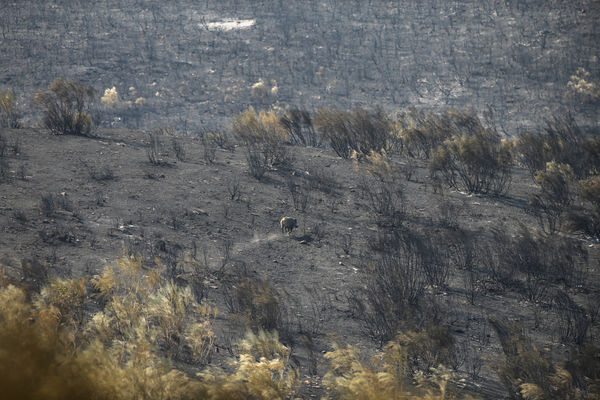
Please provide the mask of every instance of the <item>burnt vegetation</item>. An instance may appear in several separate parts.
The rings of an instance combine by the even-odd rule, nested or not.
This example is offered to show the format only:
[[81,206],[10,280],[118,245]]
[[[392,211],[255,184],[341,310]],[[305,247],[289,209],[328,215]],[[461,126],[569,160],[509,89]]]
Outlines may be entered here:
[[[0,390],[12,398],[282,399],[286,398],[383,399],[597,399],[600,395],[600,252],[600,143],[596,113],[600,101],[597,24],[600,8],[593,2],[375,2],[205,2],[199,5],[183,1],[148,4],[132,13],[102,1],[86,13],[78,2],[65,1],[52,5],[0,5],[0,46],[12,61],[0,61],[0,124]],[[285,232],[279,221],[286,215],[292,223]]]

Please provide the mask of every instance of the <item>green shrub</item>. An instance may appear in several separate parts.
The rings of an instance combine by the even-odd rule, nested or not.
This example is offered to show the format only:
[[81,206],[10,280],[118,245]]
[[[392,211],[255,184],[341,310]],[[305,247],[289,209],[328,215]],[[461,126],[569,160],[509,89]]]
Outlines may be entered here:
[[0,91],[0,127],[9,128],[20,128],[20,124],[19,120],[20,116],[16,109],[16,97],[12,91],[6,90],[8,91]]
[[48,89],[39,91],[35,94],[34,101],[34,105],[42,110],[43,116],[42,125],[54,134],[59,134],[88,136],[92,133],[93,124],[90,112],[91,103],[93,103],[95,96],[95,92],[92,87],[86,86],[77,81],[66,81],[65,79],[59,78],[54,81]]
[[468,192],[500,194],[507,190],[511,180],[512,157],[510,143],[501,141],[498,134],[490,130],[483,128],[480,124],[476,124],[468,131],[459,133],[446,141],[436,149],[430,164],[432,175],[440,174],[448,185],[458,190],[464,190]]

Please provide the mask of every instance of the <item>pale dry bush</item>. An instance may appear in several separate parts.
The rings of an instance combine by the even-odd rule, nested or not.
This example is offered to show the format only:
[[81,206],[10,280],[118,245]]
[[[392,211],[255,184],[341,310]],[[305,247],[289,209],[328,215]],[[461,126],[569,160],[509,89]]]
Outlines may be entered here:
[[477,118],[466,113],[456,110],[449,110],[441,114],[436,114],[430,111],[418,110],[413,108],[401,114],[397,119],[395,131],[402,143],[402,150],[412,157],[417,157],[429,159],[438,148],[457,131],[469,131],[480,124]]
[[262,160],[265,164],[274,166],[289,163],[289,155],[285,145],[289,143],[290,139],[290,134],[280,122],[280,115],[274,110],[256,112],[251,106],[249,109],[235,116],[232,128],[234,136],[249,148],[252,148],[262,155]]
[[21,125],[19,121],[20,116],[17,110],[17,104],[16,97],[12,91],[9,90],[5,91],[0,91],[0,127],[11,128],[19,128]]
[[114,87],[105,89],[104,94],[101,98],[101,102],[109,107],[114,108],[119,102],[119,96],[117,91],[115,87],[113,86]]
[[38,301],[31,303],[23,290],[10,285],[0,291],[0,389],[6,398],[59,399],[66,398],[111,399],[164,398],[186,398],[194,392],[194,383],[181,372],[171,369],[168,364],[156,355],[154,347],[143,332],[142,323],[138,328],[139,335],[126,342],[115,342],[110,348],[97,339],[85,340],[80,331],[69,325],[61,324],[61,313],[53,302],[64,308],[64,303],[74,295],[76,299],[80,297],[79,282],[66,280],[59,283]]
[[57,315],[60,324],[65,324],[70,323],[75,325],[81,323],[84,315],[83,311],[83,307],[87,296],[86,283],[85,279],[57,279],[52,281],[40,291],[40,295],[35,301],[36,308],[40,310],[48,309]]
[[249,332],[239,344],[239,356],[231,360],[230,364],[233,372],[229,374],[218,368],[210,368],[199,374],[202,383],[199,397],[214,400],[239,399],[257,399],[272,400],[290,398],[296,393],[299,384],[298,373],[289,365],[290,349],[280,343],[277,332],[270,333],[261,330],[256,334]]
[[144,270],[140,259],[126,256],[94,278],[92,285],[103,309],[82,325],[64,322],[86,304],[85,280],[66,279],[53,281],[31,301],[24,290],[7,283],[9,279],[2,279],[3,286],[0,290],[0,391],[8,398],[56,399],[71,398],[102,399],[290,399],[296,392],[299,382],[297,373],[289,364],[291,350],[280,343],[277,332],[249,333],[238,345],[238,356],[231,360],[231,373],[212,367],[192,377],[173,367],[169,359],[163,358],[183,342],[196,357],[195,364],[205,358],[213,345],[212,321],[215,312],[208,306],[196,303],[189,289],[179,287],[162,279],[159,272]]
[[108,300],[104,310],[94,316],[90,325],[91,332],[101,338],[107,345],[110,341],[125,340],[137,337],[140,326],[146,327],[145,334],[152,338],[151,343],[157,343],[170,357],[175,358],[182,356],[186,349],[190,351],[197,362],[206,362],[210,355],[214,339],[214,334],[211,328],[212,320],[216,315],[216,309],[197,302],[189,287],[180,287],[172,282],[164,282],[159,271],[143,271],[141,260],[130,257],[124,257],[119,260],[116,267],[107,266],[102,274],[94,278],[93,284],[100,297]]
[[417,377],[411,377],[407,365],[407,354],[405,348],[401,345],[399,340],[392,340],[385,347],[383,352],[375,355],[369,364],[363,362],[358,350],[355,346],[349,346],[344,347],[334,344],[334,350],[325,354],[329,364],[330,368],[323,380],[328,389],[338,399],[394,399],[398,400],[419,399],[471,399],[469,395],[461,393],[459,389],[451,382],[454,378],[453,374],[441,366],[431,370],[429,375],[421,375]]
[[567,85],[569,95],[579,98],[583,102],[595,102],[600,100],[600,88],[596,82],[590,81],[591,74],[584,68],[578,68],[575,75],[572,75]]
[[261,77],[258,81],[251,86],[251,93],[253,97],[262,100],[266,99],[269,93],[269,90],[266,83],[265,82]]

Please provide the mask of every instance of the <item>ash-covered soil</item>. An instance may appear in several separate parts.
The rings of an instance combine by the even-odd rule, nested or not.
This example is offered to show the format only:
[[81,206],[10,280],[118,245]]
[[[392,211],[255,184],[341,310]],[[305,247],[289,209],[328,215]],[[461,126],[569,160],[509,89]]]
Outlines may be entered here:
[[[378,234],[359,186],[360,178],[353,161],[341,159],[328,149],[288,147],[293,157],[290,167],[270,170],[260,182],[249,175],[243,147],[227,150],[217,149],[215,162],[205,162],[201,140],[187,137],[161,137],[163,165],[152,165],[148,160],[149,136],[141,131],[99,129],[95,137],[52,136],[41,130],[2,130],[9,143],[18,143],[19,152],[8,157],[8,174],[0,185],[0,260],[14,279],[22,278],[21,261],[30,258],[48,266],[50,277],[90,277],[126,253],[143,255],[146,269],[167,268],[190,256],[206,262],[205,297],[221,311],[216,321],[217,347],[213,363],[222,363],[233,343],[244,334],[243,324],[228,313],[228,292],[240,274],[268,280],[281,292],[288,343],[293,346],[293,359],[305,377],[301,396],[324,395],[320,380],[325,371],[321,354],[330,350],[333,340],[355,344],[371,355],[379,345],[368,337],[363,323],[355,315],[348,300],[364,285],[363,274],[368,265],[369,243]],[[428,286],[425,294],[438,304],[443,319],[448,325],[465,361],[456,367],[459,375],[468,378],[468,387],[490,399],[506,396],[493,367],[504,359],[498,338],[486,319],[500,317],[516,323],[557,361],[563,358],[564,347],[556,338],[557,319],[549,307],[527,301],[514,291],[478,291],[471,305],[465,270],[451,269],[446,288]],[[429,181],[426,162],[401,158],[394,161],[416,167],[409,180],[403,177],[406,210],[405,227],[427,233],[431,237],[460,230],[479,240],[490,238],[493,227],[516,232],[520,223],[536,229],[535,219],[528,212],[527,196],[536,189],[526,170],[515,168],[513,182],[507,195],[499,197],[478,196],[443,190],[443,199]],[[578,239],[589,255],[582,286],[567,289],[577,299],[597,289],[597,243]],[[295,209],[288,182],[299,182],[312,179],[323,184],[312,189],[304,212]],[[297,217],[299,227],[289,236],[280,232],[279,219],[284,216]],[[171,143],[175,141],[186,151],[183,161],[177,159]],[[191,271],[176,270],[173,278],[185,284]],[[475,362],[482,366],[475,378],[470,373]],[[314,345],[307,345],[305,332],[310,332]],[[44,204],[53,201],[52,211]]]

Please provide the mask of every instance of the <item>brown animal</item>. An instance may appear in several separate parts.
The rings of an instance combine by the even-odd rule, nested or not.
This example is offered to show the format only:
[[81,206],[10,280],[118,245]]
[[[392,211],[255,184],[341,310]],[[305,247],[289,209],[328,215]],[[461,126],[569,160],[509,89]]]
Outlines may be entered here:
[[292,233],[293,229],[298,227],[297,220],[294,218],[288,217],[284,217],[280,220],[280,224],[282,232],[283,233],[287,232],[289,234],[288,235]]

